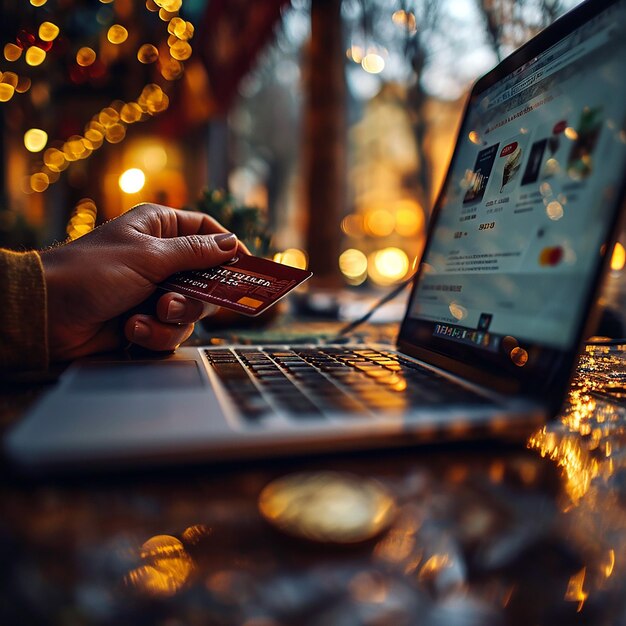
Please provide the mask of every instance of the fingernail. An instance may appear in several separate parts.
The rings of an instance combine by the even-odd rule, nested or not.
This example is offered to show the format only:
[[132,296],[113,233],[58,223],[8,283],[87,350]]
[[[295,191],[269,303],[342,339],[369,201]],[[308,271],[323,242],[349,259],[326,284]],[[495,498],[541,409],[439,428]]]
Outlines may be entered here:
[[180,301],[176,299],[172,299],[168,305],[167,309],[166,316],[167,321],[176,321],[181,320],[185,312],[185,305]]
[[228,251],[232,249],[236,246],[237,240],[236,236],[232,233],[220,233],[222,234],[215,235],[214,239],[218,246],[222,251]]
[[136,321],[133,328],[133,341],[147,339],[150,335],[150,327],[144,322],[140,321]]

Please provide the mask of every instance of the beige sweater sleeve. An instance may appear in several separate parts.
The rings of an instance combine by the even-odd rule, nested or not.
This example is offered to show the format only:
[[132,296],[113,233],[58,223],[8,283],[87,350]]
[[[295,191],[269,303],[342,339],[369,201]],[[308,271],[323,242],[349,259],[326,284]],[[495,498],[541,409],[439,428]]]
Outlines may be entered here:
[[46,292],[43,268],[39,254],[35,252],[18,253],[0,249],[0,294],[2,294],[2,305],[0,309],[0,372],[12,372],[28,370],[44,370],[48,363],[47,332]]

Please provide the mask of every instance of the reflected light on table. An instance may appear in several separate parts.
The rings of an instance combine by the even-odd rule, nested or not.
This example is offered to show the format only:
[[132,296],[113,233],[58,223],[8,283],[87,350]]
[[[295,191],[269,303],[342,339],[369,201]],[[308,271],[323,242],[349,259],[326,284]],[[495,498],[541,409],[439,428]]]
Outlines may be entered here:
[[583,587],[585,579],[586,569],[584,566],[581,570],[570,578],[565,595],[565,600],[569,601],[578,602],[577,612],[581,611],[586,600],[589,594],[585,591]]
[[138,592],[153,596],[171,596],[181,589],[187,580],[193,568],[193,564],[181,541],[175,537],[167,535],[157,535],[147,540],[140,548],[139,555],[143,563],[129,572],[124,579],[124,583]]

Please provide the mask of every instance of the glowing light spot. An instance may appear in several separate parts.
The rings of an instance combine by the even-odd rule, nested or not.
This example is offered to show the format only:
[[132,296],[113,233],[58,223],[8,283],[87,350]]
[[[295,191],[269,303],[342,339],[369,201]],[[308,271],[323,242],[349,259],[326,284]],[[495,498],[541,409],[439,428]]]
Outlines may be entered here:
[[341,227],[342,231],[347,235],[355,237],[363,234],[363,216],[356,214],[349,214],[342,220]]
[[155,0],[146,0],[145,4],[147,9],[152,12],[158,12],[160,8],[154,1]]
[[42,193],[47,189],[49,185],[49,181],[48,176],[44,173],[39,172],[34,174],[30,178],[30,183],[32,190],[38,193]]
[[578,602],[577,612],[581,611],[588,594],[583,588],[586,572],[586,568],[584,567],[576,574],[575,574],[570,578],[564,599],[568,601]]
[[624,246],[619,241],[615,245],[611,259],[611,269],[615,271],[619,271],[623,269],[626,264],[626,250]]
[[548,204],[546,208],[546,212],[548,216],[551,220],[556,221],[562,218],[564,214],[563,206],[557,201],[553,201]]
[[372,74],[376,74],[380,73],[384,70],[385,64],[383,57],[378,54],[374,52],[370,52],[362,59],[361,64],[362,68],[367,72]]
[[39,7],[43,6],[47,1],[48,0],[30,0],[30,3],[32,6]]
[[546,197],[552,196],[552,189],[549,183],[545,182],[540,185],[540,191],[541,195],[545,198]]
[[163,8],[159,9],[159,17],[162,21],[167,22],[169,22],[172,18],[176,16],[176,13],[170,12],[169,12]]
[[119,123],[115,123],[108,127],[105,132],[105,138],[108,143],[115,144],[121,142],[125,138],[126,134],[126,128],[123,124]]
[[27,150],[31,152],[39,152],[43,150],[48,140],[48,136],[46,132],[40,129],[32,128],[27,131],[24,135],[24,144]]
[[143,564],[130,571],[124,579],[125,584],[149,596],[165,597],[174,595],[185,583],[193,568],[193,564],[181,541],[172,536],[164,535],[158,535],[145,542],[141,547],[140,554]]
[[306,269],[307,265],[307,258],[305,253],[301,250],[294,248],[289,248],[283,252],[274,255],[274,261],[282,264],[301,269]]
[[170,47],[170,55],[175,59],[180,61],[189,59],[192,53],[192,49],[189,43],[185,41],[178,41]]
[[31,86],[31,82],[30,78],[22,76],[18,79],[18,83],[14,90],[18,93],[24,93],[29,90]]
[[60,31],[59,27],[55,24],[47,21],[40,25],[38,30],[39,38],[43,41],[49,42],[54,40],[58,35]]
[[398,234],[405,237],[411,237],[416,235],[423,229],[424,223],[424,217],[420,205],[413,200],[405,200],[400,202],[396,205],[397,209],[395,219],[395,229]]
[[38,66],[42,64],[46,57],[46,52],[42,49],[36,46],[30,46],[26,51],[25,55],[25,59],[27,64],[33,67]]
[[402,10],[397,10],[392,15],[392,19],[393,23],[400,27],[405,28],[408,32],[412,34],[417,31],[416,17],[413,13]]
[[470,131],[470,132],[468,136],[471,142],[477,145],[480,145],[481,143],[480,137],[477,131],[474,130]]
[[6,102],[10,100],[14,95],[15,89],[12,85],[5,83],[0,83],[0,102]]
[[408,257],[404,251],[395,247],[390,247],[375,252],[371,254],[368,260],[368,271],[371,279],[376,283],[382,285],[389,285],[404,277],[409,269],[409,261]]
[[363,60],[364,56],[364,51],[362,47],[358,45],[354,44],[346,52],[347,57],[356,63],[361,64]]
[[175,13],[180,10],[182,4],[182,0],[160,0],[158,3],[164,10],[170,13]]
[[449,305],[449,310],[451,314],[454,318],[458,320],[462,320],[466,318],[468,313],[466,308],[453,301]]
[[0,82],[5,83],[11,85],[14,89],[17,87],[19,79],[18,75],[13,72],[4,72],[1,77]]
[[113,44],[118,45],[126,41],[128,37],[128,32],[126,28],[118,24],[113,24],[109,29],[107,33],[107,40]]
[[184,36],[176,34],[182,39],[187,40],[192,39],[194,35],[195,29],[194,25],[190,22],[186,20],[185,27],[185,31]]
[[59,150],[55,148],[50,148],[45,151],[43,159],[45,165],[52,171],[56,172],[61,171],[67,167],[67,163],[64,154]]
[[574,141],[578,138],[578,134],[576,130],[572,127],[566,127],[564,131],[564,135],[569,139],[573,141]]
[[381,237],[385,237],[391,234],[395,226],[395,218],[388,210],[382,209],[377,209],[366,214],[364,224],[368,232],[375,236]]
[[516,347],[511,350],[510,355],[511,360],[515,365],[519,367],[523,367],[527,363],[528,359],[528,352],[522,348]]
[[615,564],[615,553],[613,549],[609,549],[607,555],[607,559],[604,566],[604,573],[606,578],[608,578],[612,575]]
[[15,61],[19,59],[22,53],[22,48],[13,43],[9,43],[4,46],[4,56],[6,60],[11,62]]
[[167,28],[168,34],[175,35],[179,38],[177,31],[184,33],[185,31],[185,20],[179,17],[174,17],[169,23]]
[[158,113],[166,110],[169,105],[169,98],[157,84],[147,84],[144,88],[137,102],[144,112],[152,114]]
[[156,62],[159,58],[159,54],[158,50],[154,45],[150,44],[143,44],[139,49],[137,55],[139,61],[144,64],[148,64]]
[[99,131],[94,129],[88,128],[85,132],[85,137],[91,144],[93,149],[98,149],[102,145],[104,138],[104,134]]
[[164,63],[161,69],[161,75],[167,80],[172,81],[177,79],[181,77],[183,73],[184,69],[182,63],[177,60],[172,58],[168,62]]
[[559,172],[560,168],[560,164],[559,164],[558,160],[552,157],[547,160],[545,164],[545,174],[550,176],[555,174]]
[[342,252],[339,258],[339,268],[343,275],[350,281],[358,281],[362,282],[366,277],[368,264],[366,255],[361,250],[350,248]]
[[91,65],[95,62],[96,58],[96,52],[92,48],[88,47],[83,47],[78,50],[76,57],[76,61],[79,66],[83,67],[87,67]]
[[98,120],[105,129],[114,124],[118,123],[120,118],[119,114],[116,110],[111,107],[105,107],[98,115]]
[[118,182],[121,190],[125,193],[130,194],[137,193],[144,187],[146,180],[144,172],[138,168],[132,168],[125,171],[120,177]]
[[123,122],[128,123],[134,123],[139,121],[143,113],[141,107],[136,103],[132,102],[123,105],[120,112],[120,117]]

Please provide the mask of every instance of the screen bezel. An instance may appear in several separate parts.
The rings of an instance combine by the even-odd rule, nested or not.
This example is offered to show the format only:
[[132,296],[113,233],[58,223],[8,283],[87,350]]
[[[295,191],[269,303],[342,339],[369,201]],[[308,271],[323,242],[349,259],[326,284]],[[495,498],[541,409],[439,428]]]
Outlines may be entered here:
[[[523,346],[531,355],[537,356],[535,368],[526,369],[477,348],[434,337],[424,331],[424,322],[410,318],[408,305],[397,341],[398,348],[407,354],[499,392],[509,395],[519,395],[540,401],[553,416],[559,411],[584,338],[594,333],[598,310],[594,306],[600,291],[602,275],[606,270],[618,233],[618,226],[624,203],[626,184],[624,179],[616,196],[609,224],[583,299],[584,310],[576,329],[575,338],[566,349],[558,349],[528,342]],[[487,89],[539,55],[577,29],[621,0],[588,0],[564,15],[508,57],[476,82],[468,97],[458,129],[455,149],[431,216],[426,244],[421,258],[427,254],[455,164],[462,131],[471,106]],[[409,302],[413,300],[422,270],[421,266],[414,280]]]

